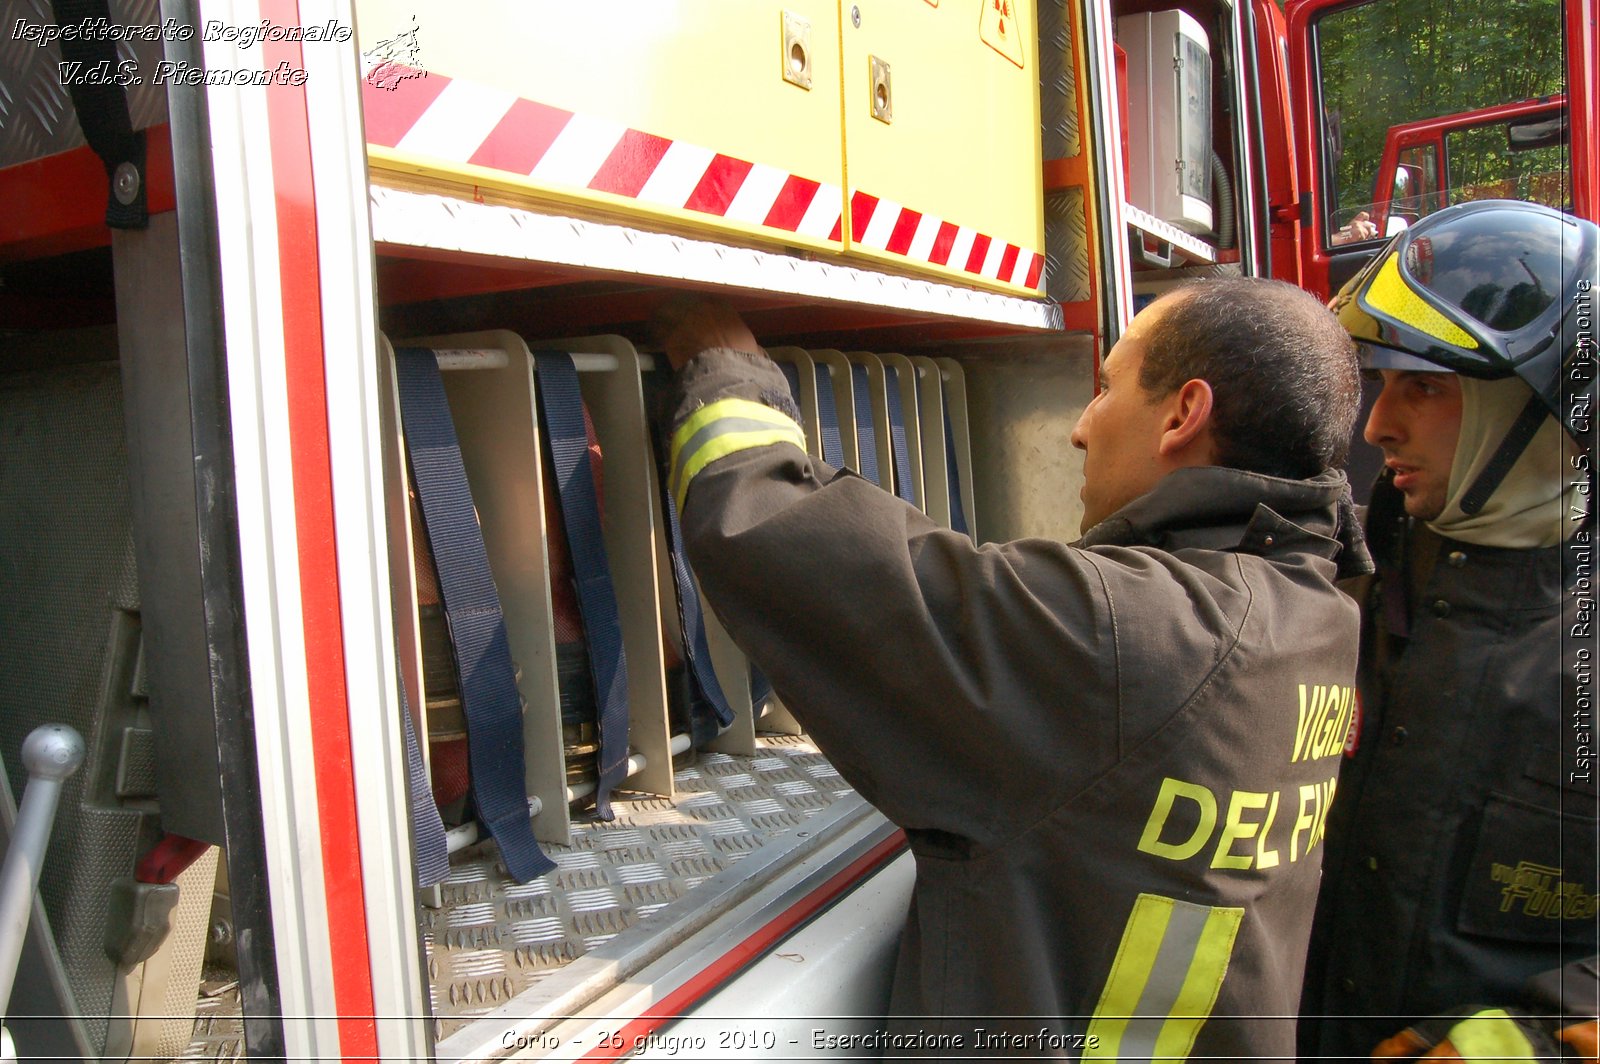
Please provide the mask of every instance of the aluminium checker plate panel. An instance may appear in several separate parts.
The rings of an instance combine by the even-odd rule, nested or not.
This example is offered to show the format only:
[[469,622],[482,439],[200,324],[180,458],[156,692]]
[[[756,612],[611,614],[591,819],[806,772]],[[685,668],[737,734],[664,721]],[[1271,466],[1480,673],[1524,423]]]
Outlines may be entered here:
[[[22,0],[5,6],[3,32],[0,36],[0,169],[71,150],[85,143],[68,91],[62,84],[60,45],[56,43],[42,44],[14,31],[20,26],[53,26],[56,20],[49,0]],[[143,129],[166,121],[166,88],[155,84],[149,74],[163,55],[162,42],[137,39],[116,42],[118,61],[135,61],[144,76],[142,82],[128,87],[127,98],[133,129]],[[154,26],[161,22],[158,0],[110,0],[109,23],[117,27]]]
[[[508,879],[493,843],[480,843],[453,856],[450,877],[442,884],[443,906],[423,911],[423,932],[436,1037],[442,1040],[504,1005],[594,948],[689,894],[696,887],[854,793],[808,738],[763,735],[753,757],[703,753],[675,773],[675,799],[640,797],[616,801],[616,821],[574,824],[571,845],[545,847],[558,869],[542,879],[519,885]],[[237,990],[219,974],[204,986],[193,1039],[182,1059],[231,1060],[244,1057]]]

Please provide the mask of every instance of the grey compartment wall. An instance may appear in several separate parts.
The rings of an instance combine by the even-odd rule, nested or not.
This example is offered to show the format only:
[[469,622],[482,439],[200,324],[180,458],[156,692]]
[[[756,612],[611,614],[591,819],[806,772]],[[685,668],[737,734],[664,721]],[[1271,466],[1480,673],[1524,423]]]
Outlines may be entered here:
[[1072,427],[1093,396],[1093,343],[1086,335],[1066,335],[984,343],[981,356],[970,350],[953,352],[964,367],[970,420],[974,489],[985,541],[1003,541],[1035,535],[1070,542],[1078,537],[1081,514],[1082,458],[1069,440]]

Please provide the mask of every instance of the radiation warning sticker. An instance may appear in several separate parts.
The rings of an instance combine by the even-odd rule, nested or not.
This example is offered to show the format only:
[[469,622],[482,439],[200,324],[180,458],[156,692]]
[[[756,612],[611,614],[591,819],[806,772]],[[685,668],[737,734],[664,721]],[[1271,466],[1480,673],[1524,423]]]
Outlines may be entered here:
[[1014,64],[1021,70],[1024,66],[1024,50],[1021,36],[1022,28],[1015,14],[1015,0],[983,0],[980,24],[980,35],[985,43]]

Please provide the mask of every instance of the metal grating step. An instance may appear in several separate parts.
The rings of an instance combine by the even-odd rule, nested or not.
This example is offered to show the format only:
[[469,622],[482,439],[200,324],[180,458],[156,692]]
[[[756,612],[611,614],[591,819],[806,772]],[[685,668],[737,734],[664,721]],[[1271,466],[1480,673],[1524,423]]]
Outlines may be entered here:
[[[448,1037],[620,932],[673,903],[695,887],[825,809],[851,789],[806,737],[763,735],[753,757],[706,753],[675,773],[675,798],[617,796],[615,822],[574,825],[571,845],[545,847],[559,867],[547,877],[522,885],[509,880],[493,843],[480,844],[453,855],[450,876],[442,886],[443,906],[422,911],[420,929],[425,946],[436,1039]],[[193,1040],[182,1059],[233,1060],[244,1056],[237,988],[206,982],[214,995],[201,1000]]]

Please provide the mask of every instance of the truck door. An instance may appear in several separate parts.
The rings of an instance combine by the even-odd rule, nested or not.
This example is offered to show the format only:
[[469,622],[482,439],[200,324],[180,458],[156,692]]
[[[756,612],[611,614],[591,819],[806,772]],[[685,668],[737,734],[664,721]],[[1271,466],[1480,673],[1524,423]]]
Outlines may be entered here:
[[[1419,216],[1423,194],[1436,206],[1501,194],[1533,199],[1523,172],[1536,161],[1510,138],[1464,130],[1455,136],[1459,144],[1440,144],[1439,120],[1566,92],[1572,71],[1592,91],[1593,48],[1573,48],[1570,69],[1564,49],[1564,29],[1585,37],[1583,11],[1593,14],[1592,0],[1565,3],[1454,5],[1442,0],[1288,0],[1285,9],[1301,199],[1303,285],[1325,298],[1338,290],[1394,232]],[[1568,204],[1586,214],[1584,182],[1569,170],[1561,176]],[[1444,148],[1463,152],[1462,181],[1470,168],[1471,186],[1452,187],[1456,176],[1439,158]],[[1573,121],[1571,159],[1583,160],[1578,143],[1592,144],[1592,127],[1583,115]],[[1420,131],[1404,145],[1398,133]],[[1419,133],[1431,123],[1431,138]]]

